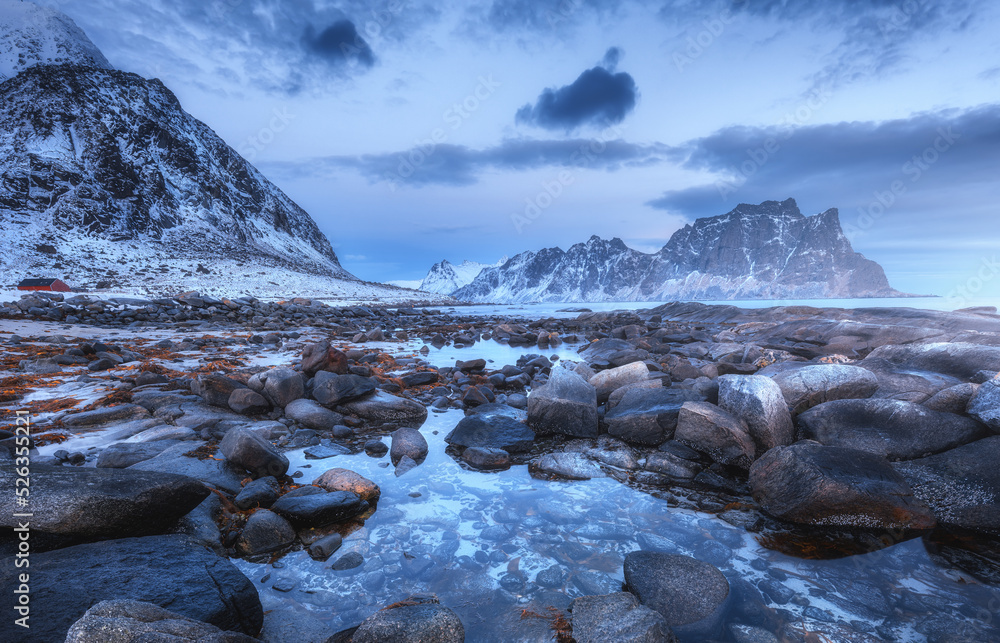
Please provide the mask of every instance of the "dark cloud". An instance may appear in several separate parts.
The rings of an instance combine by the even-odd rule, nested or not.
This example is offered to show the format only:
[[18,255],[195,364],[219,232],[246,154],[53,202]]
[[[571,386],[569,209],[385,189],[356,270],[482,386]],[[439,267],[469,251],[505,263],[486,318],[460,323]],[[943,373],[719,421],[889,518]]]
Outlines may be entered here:
[[[598,66],[584,71],[572,84],[557,88],[548,88],[543,91],[534,106],[526,104],[516,112],[516,122],[553,130],[569,131],[585,125],[606,126],[619,123],[635,108],[638,91],[633,77],[625,72],[614,73],[603,67]],[[620,53],[614,47],[608,54],[616,63]]]
[[607,50],[601,64],[601,65],[610,72],[614,72],[616,70],[617,66],[624,54],[621,48],[617,47],[612,47]]
[[368,67],[372,67],[376,59],[369,45],[358,32],[353,22],[342,18],[318,34],[312,26],[307,27],[303,40],[308,49],[335,64],[358,64]]
[[900,212],[923,213],[929,218],[918,225],[946,236],[946,228],[954,226],[954,220],[940,213],[954,214],[1000,198],[1000,187],[996,180],[996,169],[1000,164],[1000,105],[990,105],[966,111],[950,110],[916,115],[912,118],[881,122],[848,122],[791,129],[731,127],[687,144],[684,168],[709,172],[719,177],[716,182],[667,192],[648,205],[694,217],[718,214],[741,202],[756,202],[793,195],[812,212],[839,205],[846,225],[870,209]]
[[355,169],[373,182],[387,181],[394,185],[407,184],[417,186],[435,184],[462,186],[476,183],[481,172],[490,170],[523,171],[547,167],[584,168],[612,171],[628,167],[639,167],[684,159],[674,148],[660,144],[640,145],[620,140],[604,141],[600,139],[548,140],[517,139],[505,141],[494,147],[478,150],[459,145],[447,144],[414,148],[400,153],[356,156],[335,156],[289,164],[271,164],[266,167],[281,173],[296,176],[306,173],[324,175],[345,168]]

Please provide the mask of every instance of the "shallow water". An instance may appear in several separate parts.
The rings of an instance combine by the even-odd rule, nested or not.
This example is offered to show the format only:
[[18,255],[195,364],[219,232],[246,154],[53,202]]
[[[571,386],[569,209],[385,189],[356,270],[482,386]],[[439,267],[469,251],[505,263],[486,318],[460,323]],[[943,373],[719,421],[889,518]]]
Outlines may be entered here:
[[[953,634],[971,625],[979,637],[997,616],[1000,594],[968,574],[933,561],[921,539],[908,540],[871,553],[832,560],[805,560],[765,548],[753,535],[712,515],[671,507],[671,502],[609,478],[584,481],[551,481],[532,478],[525,465],[494,473],[469,471],[445,452],[444,436],[464,415],[457,410],[432,415],[421,430],[431,446],[428,459],[397,479],[387,455],[379,459],[360,454],[308,461],[301,450],[288,452],[293,471],[303,471],[302,482],[309,482],[334,466],[350,469],[375,481],[383,491],[376,511],[362,526],[346,536],[343,547],[326,562],[314,561],[302,550],[269,564],[234,561],[259,589],[264,608],[306,611],[338,630],[353,626],[378,609],[415,593],[433,593],[462,617],[469,641],[551,640],[549,621],[531,614],[548,615],[547,607],[564,610],[575,596],[621,590],[623,556],[636,549],[656,549],[690,555],[720,567],[733,586],[724,624],[760,625],[769,631],[788,621],[836,641],[865,640],[925,641],[936,620],[947,620],[937,628]],[[365,564],[352,570],[334,571],[329,565],[348,552],[360,552]],[[537,584],[537,574],[554,565],[562,570],[547,587]],[[988,638],[968,640],[1000,640],[1000,630],[989,630]],[[718,640],[734,640],[726,627]]]

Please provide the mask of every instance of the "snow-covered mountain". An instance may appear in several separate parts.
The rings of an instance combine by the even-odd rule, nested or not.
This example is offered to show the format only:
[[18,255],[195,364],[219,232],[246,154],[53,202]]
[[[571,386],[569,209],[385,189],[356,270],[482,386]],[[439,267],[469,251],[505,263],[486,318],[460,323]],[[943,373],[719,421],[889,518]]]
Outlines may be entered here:
[[518,254],[502,266],[483,270],[472,283],[452,293],[458,299],[475,302],[515,303],[537,301],[559,302],[764,299],[844,298],[900,296],[890,285],[881,266],[854,252],[841,228],[836,208],[814,216],[803,216],[793,198],[782,202],[768,201],[758,205],[741,204],[725,215],[699,219],[676,232],[661,250],[651,255],[627,247],[620,239],[604,240],[596,236],[565,251],[555,248]]
[[30,67],[40,64],[60,64],[69,63],[111,70],[111,66],[100,51],[71,19],[62,13],[21,0],[0,0],[0,82]]
[[419,290],[442,294],[449,294],[471,283],[480,273],[483,269],[502,266],[509,258],[505,256],[494,264],[486,264],[465,260],[461,264],[455,265],[446,260],[440,262],[433,265],[419,286]]
[[17,49],[2,60],[18,73],[0,84],[0,245],[4,250],[0,264],[6,284],[27,277],[59,277],[74,286],[128,289],[152,293],[194,290],[220,295],[305,296],[351,299],[416,299],[419,294],[389,286],[363,283],[342,268],[329,242],[308,214],[202,123],[184,111],[175,96],[161,82],[112,69],[86,36],[66,16],[16,1],[0,0],[0,42]]

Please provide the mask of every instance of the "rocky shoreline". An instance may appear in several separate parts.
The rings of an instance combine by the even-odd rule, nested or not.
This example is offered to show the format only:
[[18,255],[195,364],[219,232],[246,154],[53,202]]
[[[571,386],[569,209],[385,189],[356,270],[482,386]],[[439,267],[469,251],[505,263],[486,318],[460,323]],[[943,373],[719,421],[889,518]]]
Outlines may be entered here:
[[[904,639],[887,624],[915,609],[900,600],[858,623],[828,618],[785,586],[777,573],[751,584],[723,571],[743,533],[792,556],[833,558],[920,539],[965,578],[978,578],[987,607],[1000,574],[1000,473],[992,465],[1000,451],[1000,318],[992,308],[943,313],[901,308],[841,310],[799,306],[752,310],[677,302],[639,311],[589,312],[543,319],[464,314],[461,309],[331,307],[309,300],[216,299],[193,292],[173,298],[104,300],[39,293],[0,307],[0,426],[12,424],[15,410],[30,410],[34,423],[31,468],[33,602],[45,640],[100,641],[111,631],[173,633],[179,640],[426,641],[493,640],[430,592],[394,597],[386,586],[389,567],[432,588],[450,568],[472,570],[507,565],[488,592],[515,614],[526,597],[554,612],[537,617],[538,627],[511,640],[644,641],[813,641],[817,631],[831,640],[991,640],[997,628],[976,609],[953,616],[943,607],[905,622],[924,639]],[[571,485],[614,483],[725,524],[688,556],[654,532],[632,534],[611,522],[573,527],[597,542],[639,542],[605,567],[624,582],[589,581],[554,564],[530,578],[518,568],[517,532],[551,511],[540,505],[513,519],[475,517],[478,533],[420,525],[441,539],[439,549],[411,557],[386,545],[379,559],[368,545],[384,531],[410,531],[402,517],[383,529],[367,528],[400,509],[386,501],[387,487],[331,459],[370,458],[403,486],[442,453],[464,471],[489,479],[523,467],[537,480]],[[333,621],[297,611],[265,609],[244,565],[281,565],[297,555],[319,562],[334,575],[355,575],[379,604],[362,596],[339,597]],[[15,437],[10,426],[0,436],[0,478],[13,489]],[[4,560],[13,557],[14,495],[3,496]],[[432,351],[448,347],[469,358],[437,364]],[[521,355],[502,365],[487,358],[497,345]],[[475,556],[456,555],[462,541],[479,546]],[[461,418],[439,433],[435,418]],[[2,332],[16,326],[38,330],[21,336]],[[13,567],[3,568],[4,586],[13,582]]]

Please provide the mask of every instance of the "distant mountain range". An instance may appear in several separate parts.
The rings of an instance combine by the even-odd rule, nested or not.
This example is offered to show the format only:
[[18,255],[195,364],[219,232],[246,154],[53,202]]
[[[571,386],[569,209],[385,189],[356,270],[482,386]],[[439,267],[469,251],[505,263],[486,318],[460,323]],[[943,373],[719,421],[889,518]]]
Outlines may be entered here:
[[322,296],[347,299],[413,299],[418,294],[391,286],[363,283],[342,267],[330,243],[309,215],[205,125],[184,111],[175,96],[160,81],[114,70],[89,38],[65,15],[18,0],[0,0],[0,71],[11,77],[0,83],[0,247],[5,248],[0,263],[7,283],[26,277],[64,277],[70,285],[165,292],[187,290],[226,295]]
[[905,296],[891,287],[880,265],[855,252],[842,230],[836,208],[808,217],[802,214],[793,198],[752,205],[741,204],[725,215],[699,219],[676,232],[662,249],[649,255],[630,248],[620,239],[605,240],[595,236],[564,251],[556,247],[521,253],[498,266],[484,268],[470,283],[450,293],[458,299],[473,302],[519,303],[526,302],[565,302],[766,299],[855,298]]
[[446,260],[440,262],[433,265],[418,287],[419,290],[441,294],[449,294],[473,282],[483,269],[499,267],[506,263],[509,258],[505,256],[494,264],[486,264],[465,260],[461,264],[455,265]]

